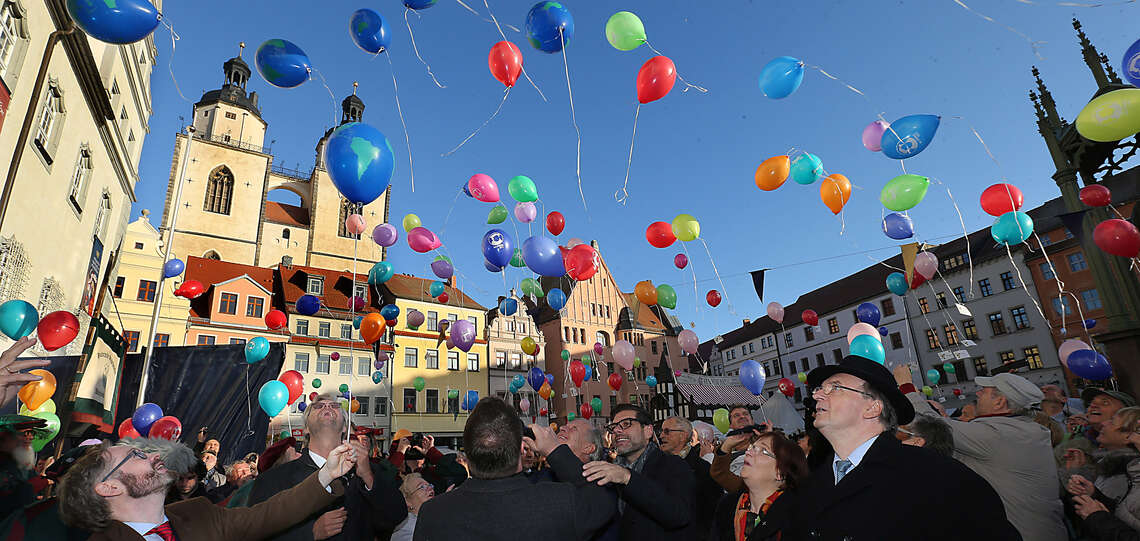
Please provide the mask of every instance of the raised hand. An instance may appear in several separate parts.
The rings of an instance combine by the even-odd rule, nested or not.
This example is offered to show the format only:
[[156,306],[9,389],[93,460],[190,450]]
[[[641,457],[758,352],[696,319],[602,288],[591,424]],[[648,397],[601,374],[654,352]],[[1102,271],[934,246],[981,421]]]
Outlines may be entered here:
[[612,463],[600,461],[594,461],[583,465],[583,475],[588,482],[595,482],[601,486],[612,483],[619,484],[628,484],[631,477],[631,473],[629,469]]
[[356,451],[347,444],[342,444],[330,452],[325,464],[319,471],[319,477],[323,486],[328,486],[333,480],[342,476],[352,469],[358,459]]
[[549,455],[560,443],[555,433],[549,426],[537,424],[531,424],[530,427],[533,431],[535,435],[534,440],[524,437],[524,441],[528,441],[537,452],[544,456]]
[[44,367],[51,363],[47,360],[25,360],[17,361],[17,357],[36,343],[36,335],[30,335],[17,341],[2,354],[0,354],[0,408],[16,398],[21,387],[30,382],[39,381],[43,377],[19,372],[26,369]]

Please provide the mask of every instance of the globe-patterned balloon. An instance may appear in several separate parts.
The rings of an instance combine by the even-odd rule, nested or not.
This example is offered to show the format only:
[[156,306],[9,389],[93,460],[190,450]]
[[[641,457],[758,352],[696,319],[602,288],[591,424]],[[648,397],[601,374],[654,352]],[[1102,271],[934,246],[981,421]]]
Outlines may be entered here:
[[346,199],[355,204],[369,204],[383,194],[389,185],[395,164],[393,150],[387,138],[377,129],[367,124],[358,122],[350,122],[340,126],[333,131],[324,147],[323,156],[329,174],[334,184]]
[[408,8],[413,10],[417,10],[429,8],[435,5],[438,0],[404,0],[404,5]]
[[556,53],[561,51],[564,43],[569,43],[574,34],[574,21],[569,11],[561,3],[553,1],[543,1],[532,7],[527,17],[525,26],[528,39],[531,45],[538,50],[549,53]]
[[149,0],[67,0],[67,10],[78,26],[90,36],[100,41],[115,44],[127,44],[139,41],[150,35],[159,24],[159,12]]
[[308,79],[311,68],[310,60],[304,51],[293,43],[283,39],[272,39],[264,42],[258,47],[255,57],[255,63],[258,71],[266,81],[275,86],[283,88],[290,88],[298,86]]
[[1140,38],[1126,50],[1122,59],[1122,67],[1125,79],[1135,86],[1140,86]]
[[350,20],[350,34],[355,44],[366,52],[377,54],[386,50],[391,42],[391,34],[390,29],[382,15],[370,9],[361,9],[354,12]]

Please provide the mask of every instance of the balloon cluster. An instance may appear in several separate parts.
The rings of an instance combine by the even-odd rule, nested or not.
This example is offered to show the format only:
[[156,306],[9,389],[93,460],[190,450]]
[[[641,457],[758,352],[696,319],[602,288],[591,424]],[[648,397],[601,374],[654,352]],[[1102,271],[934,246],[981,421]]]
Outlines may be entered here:
[[825,176],[822,161],[816,155],[804,152],[793,160],[787,155],[776,156],[764,160],[757,168],[754,174],[754,181],[758,189],[771,192],[782,186],[788,178],[802,185],[809,185],[821,179],[820,192],[821,201],[835,214],[839,214],[850,199],[852,188],[852,184],[846,176],[836,173]]
[[117,429],[117,434],[121,439],[146,437],[159,438],[176,441],[181,437],[182,429],[181,422],[174,416],[165,415],[161,407],[156,404],[147,402],[138,407],[130,418],[124,420]]
[[80,327],[78,319],[74,314],[66,311],[57,311],[48,314],[41,319],[35,307],[26,301],[15,299],[0,304],[0,332],[12,340],[18,340],[36,332],[40,344],[46,351],[54,351],[68,345],[77,337]]

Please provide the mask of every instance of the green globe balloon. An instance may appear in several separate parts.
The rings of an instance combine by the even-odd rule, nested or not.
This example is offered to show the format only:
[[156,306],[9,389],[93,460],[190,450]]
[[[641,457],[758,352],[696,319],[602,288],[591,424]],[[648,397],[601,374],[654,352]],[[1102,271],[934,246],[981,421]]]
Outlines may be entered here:
[[569,413],[567,417],[568,421],[574,421],[577,417],[578,416],[574,413]]
[[348,391],[350,389],[349,388],[347,384],[341,384],[338,389],[339,389],[339,392],[343,393]]
[[423,377],[416,377],[413,382],[413,385],[416,391],[423,391],[426,385],[426,382]]
[[312,384],[314,388],[320,388],[322,384],[322,383],[321,379],[317,378],[316,378],[312,380]]
[[607,22],[605,30],[607,40],[614,48],[623,51],[629,51],[637,48],[647,41],[646,32],[643,23],[638,16],[631,12],[625,11],[620,11],[611,16]]
[[536,184],[529,178],[522,175],[513,177],[509,182],[508,190],[512,198],[519,202],[532,202],[538,199]]
[[956,370],[954,365],[948,362],[944,363],[943,367],[944,371],[950,374],[955,374]]
[[526,266],[521,250],[521,248],[516,247],[515,252],[510,261],[510,264],[512,267],[521,268]]
[[676,308],[677,298],[676,290],[667,284],[661,284],[656,288],[659,305],[665,308],[672,309]]
[[560,354],[561,358],[565,361],[569,361],[570,359],[570,353],[567,349],[563,349]]
[[633,364],[634,368],[637,368],[641,366],[641,362],[639,357],[635,357]]
[[289,431],[290,430],[282,430],[279,436],[281,440],[290,437],[291,435]]
[[600,414],[602,410],[603,404],[601,398],[595,397],[590,400],[591,407],[596,413]]
[[460,392],[456,389],[450,389],[449,391],[448,389],[447,397],[450,399],[454,399],[458,398]]

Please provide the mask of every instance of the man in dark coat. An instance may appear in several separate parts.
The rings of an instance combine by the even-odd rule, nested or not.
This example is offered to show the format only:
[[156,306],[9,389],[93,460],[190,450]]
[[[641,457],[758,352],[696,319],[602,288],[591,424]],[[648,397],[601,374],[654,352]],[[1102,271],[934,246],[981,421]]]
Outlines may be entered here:
[[[311,515],[273,540],[278,541],[306,541],[327,539],[341,541],[381,538],[385,539],[407,515],[406,505],[396,485],[394,469],[385,462],[371,463],[367,458],[367,449],[355,438],[348,443],[360,457],[345,487],[345,493],[330,505]],[[309,435],[308,446],[302,450],[300,458],[266,471],[253,482],[248,502],[252,506],[300,483],[323,465],[329,452],[345,441],[344,434],[346,424],[339,404],[331,397],[319,397],[306,408],[305,426]]]
[[[786,539],[951,540],[1018,540],[1022,538],[1007,519],[1001,499],[985,480],[960,463],[928,449],[902,445],[893,435],[899,424],[909,423],[914,417],[914,408],[896,386],[893,377],[883,365],[858,356],[848,356],[839,364],[817,368],[809,374],[807,382],[816,400],[814,423],[834,449],[834,458],[815,470],[801,490],[795,528]],[[967,501],[969,511],[950,525],[945,522],[947,510],[958,508]]]
[[[486,541],[526,537],[527,528],[535,524],[541,524],[541,536],[544,541],[587,540],[607,523],[616,511],[616,500],[606,489],[586,482],[581,473],[582,464],[547,426],[531,425],[535,438],[524,443],[522,423],[513,408],[498,398],[488,397],[479,401],[466,422],[464,437],[472,477],[452,491],[438,495],[423,504],[418,515],[414,537],[415,541],[438,541],[463,540]],[[563,482],[531,482],[523,475],[521,457],[523,445],[531,445],[548,458],[549,465]]]

